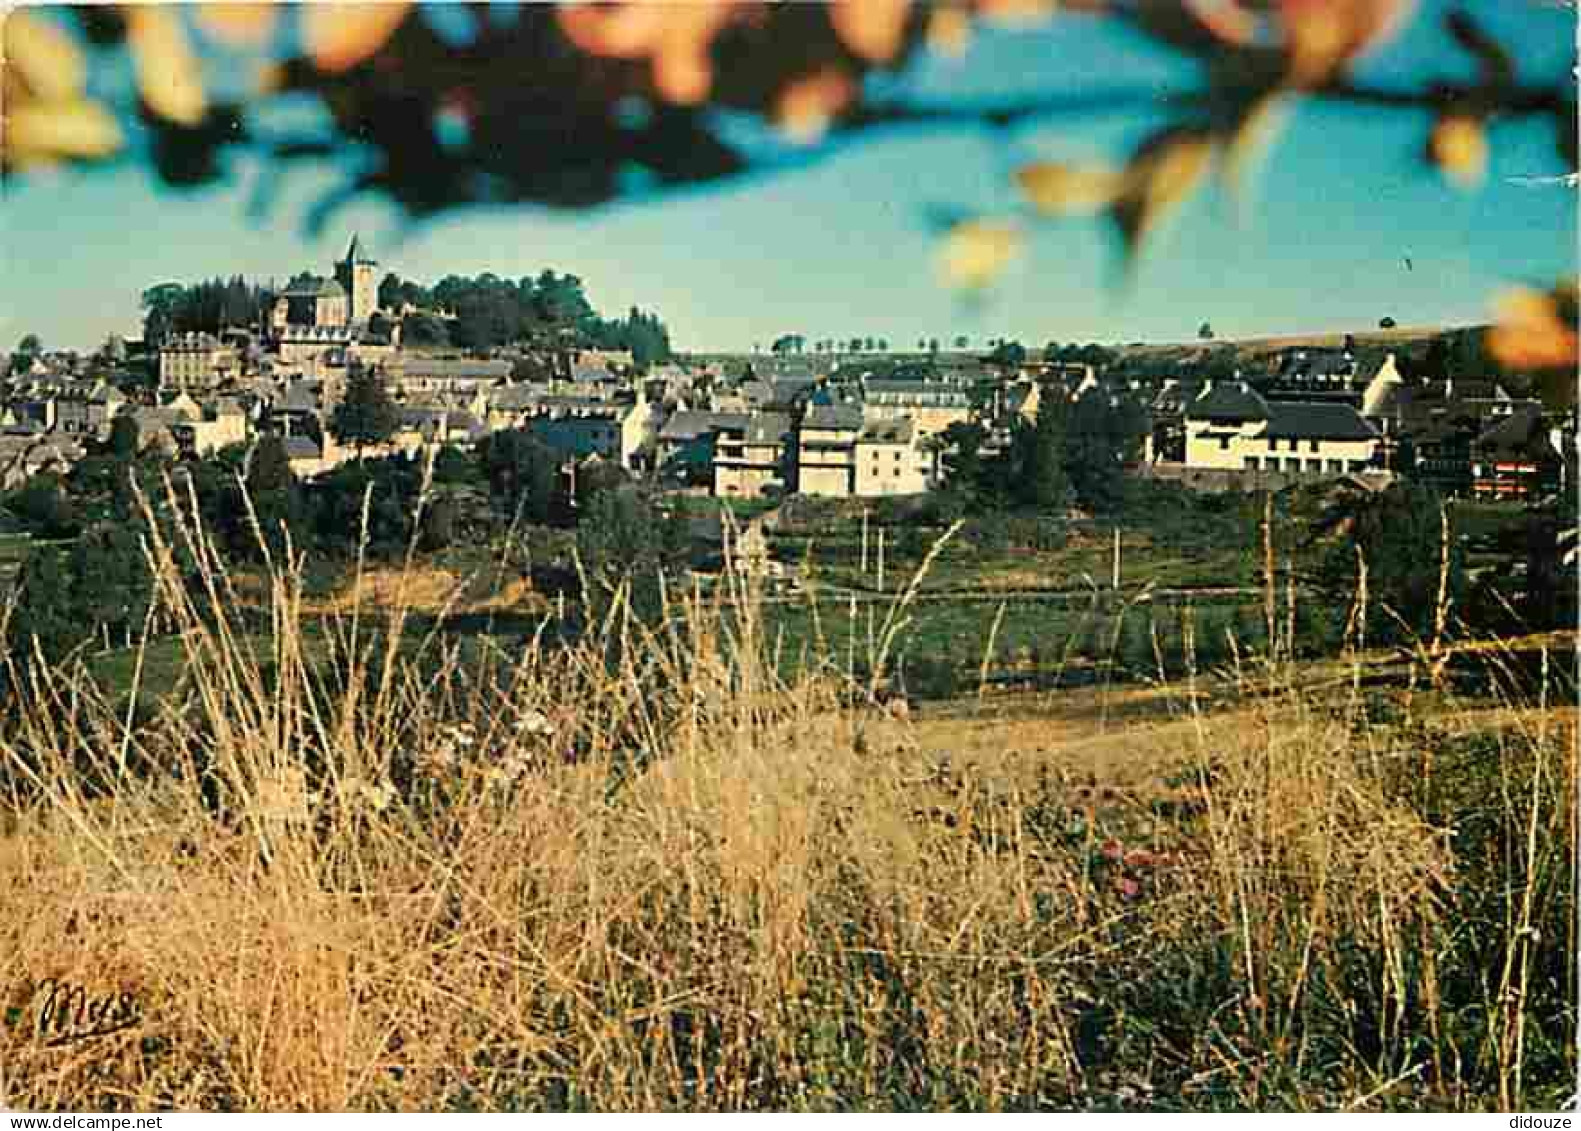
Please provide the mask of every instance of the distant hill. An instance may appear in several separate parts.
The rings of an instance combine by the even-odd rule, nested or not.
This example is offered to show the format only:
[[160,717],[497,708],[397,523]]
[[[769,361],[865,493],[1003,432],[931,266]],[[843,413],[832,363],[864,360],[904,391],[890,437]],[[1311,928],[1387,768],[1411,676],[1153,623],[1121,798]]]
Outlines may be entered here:
[[[1391,352],[1404,362],[1423,362],[1436,342],[1442,342],[1445,370],[1451,378],[1497,378],[1513,396],[1538,396],[1554,410],[1574,403],[1573,394],[1563,395],[1572,383],[1565,374],[1540,373],[1511,370],[1493,359],[1486,348],[1487,324],[1457,327],[1403,327],[1352,332],[1362,369],[1370,370]],[[1296,347],[1337,348],[1344,343],[1344,331],[1251,338],[1156,344],[1135,343],[1113,346],[1119,371],[1139,376],[1154,376],[1194,367],[1212,358],[1222,358],[1226,351],[1232,352],[1236,366],[1248,373],[1264,372],[1278,352]]]
[[[1253,362],[1292,348],[1340,348],[1344,343],[1346,332],[1322,332],[1253,338],[1151,344],[1137,343],[1112,347],[1123,361],[1168,364],[1197,361],[1230,348],[1239,360]],[[1481,342],[1488,326],[1467,327],[1402,327],[1352,332],[1352,336],[1359,353],[1367,355],[1391,352],[1416,356],[1424,355],[1434,339],[1445,338],[1452,354],[1481,353]]]

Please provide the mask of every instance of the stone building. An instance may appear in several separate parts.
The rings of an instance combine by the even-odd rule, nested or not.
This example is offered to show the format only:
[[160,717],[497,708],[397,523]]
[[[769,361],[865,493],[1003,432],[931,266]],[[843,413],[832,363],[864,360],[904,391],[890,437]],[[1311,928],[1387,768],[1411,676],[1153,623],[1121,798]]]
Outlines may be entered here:
[[186,333],[172,336],[159,348],[159,384],[161,389],[204,390],[240,373],[240,356],[235,348],[206,333]]
[[378,309],[378,297],[377,262],[363,252],[358,236],[354,234],[345,258],[335,266],[335,280],[348,297],[347,322],[356,326],[365,326],[370,318]]

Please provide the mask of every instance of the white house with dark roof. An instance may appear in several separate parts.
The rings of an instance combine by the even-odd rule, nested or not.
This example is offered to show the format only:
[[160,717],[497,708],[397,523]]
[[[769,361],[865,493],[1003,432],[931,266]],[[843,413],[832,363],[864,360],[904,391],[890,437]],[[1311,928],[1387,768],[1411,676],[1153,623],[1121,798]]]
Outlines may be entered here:
[[910,419],[867,420],[856,441],[853,492],[858,497],[896,496],[920,494],[929,490],[934,472],[933,450],[922,442],[926,437]]
[[1309,475],[1338,475],[1363,471],[1374,465],[1380,434],[1349,404],[1266,400],[1243,382],[1218,382],[1207,389],[1185,408],[1185,466],[1190,469],[1256,471]]
[[212,334],[195,332],[173,335],[160,346],[158,357],[159,371],[159,385],[161,389],[206,389],[240,374],[241,360],[236,349]]

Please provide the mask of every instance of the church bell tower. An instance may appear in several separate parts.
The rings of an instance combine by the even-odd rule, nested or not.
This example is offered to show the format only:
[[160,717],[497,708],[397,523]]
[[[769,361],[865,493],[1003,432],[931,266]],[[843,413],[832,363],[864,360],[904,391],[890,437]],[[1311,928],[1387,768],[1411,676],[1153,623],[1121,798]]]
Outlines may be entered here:
[[378,307],[377,262],[369,257],[362,251],[358,236],[354,234],[344,260],[336,265],[336,277],[347,294],[349,302],[348,320],[352,325],[364,326]]

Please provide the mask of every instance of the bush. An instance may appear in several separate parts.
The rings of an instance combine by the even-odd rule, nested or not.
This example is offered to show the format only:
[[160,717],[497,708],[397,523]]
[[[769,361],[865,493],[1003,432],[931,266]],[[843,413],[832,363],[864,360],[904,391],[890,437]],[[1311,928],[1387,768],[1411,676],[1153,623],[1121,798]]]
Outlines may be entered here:
[[23,486],[4,497],[3,506],[25,530],[42,539],[61,539],[75,536],[80,528],[77,510],[66,492],[65,485],[60,477],[50,472],[32,476]]
[[1034,515],[1030,516],[1017,516],[1007,520],[1007,532],[1009,543],[1014,547],[1043,552],[1057,551],[1064,548],[1068,539],[1068,523],[1062,519]]
[[981,553],[988,555],[1000,555],[1006,552],[1012,544],[1012,529],[1010,520],[1002,514],[990,514],[969,521],[963,532],[970,543]]
[[937,700],[950,700],[959,696],[963,683],[962,670],[955,662],[945,656],[925,655],[907,655],[904,662],[903,679],[905,690],[910,694],[922,699]]

